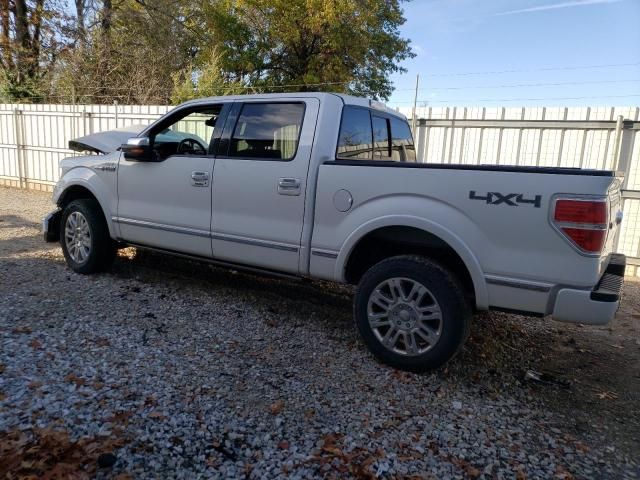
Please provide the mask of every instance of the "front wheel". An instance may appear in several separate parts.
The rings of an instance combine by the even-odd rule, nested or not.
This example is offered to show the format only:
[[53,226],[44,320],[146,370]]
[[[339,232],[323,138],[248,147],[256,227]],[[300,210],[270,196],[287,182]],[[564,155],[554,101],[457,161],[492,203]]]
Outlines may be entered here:
[[99,204],[94,199],[80,199],[70,202],[64,209],[61,217],[60,234],[60,241],[65,259],[69,267],[77,273],[86,274],[102,271],[109,267],[116,255],[116,247],[109,234],[108,227]]
[[411,256],[398,256],[384,260],[370,268],[363,276],[358,286],[354,302],[355,321],[361,337],[374,356],[384,363],[405,370],[419,372],[439,367],[453,357],[459,350],[468,335],[470,325],[471,311],[459,282],[452,274],[437,264],[423,257]]

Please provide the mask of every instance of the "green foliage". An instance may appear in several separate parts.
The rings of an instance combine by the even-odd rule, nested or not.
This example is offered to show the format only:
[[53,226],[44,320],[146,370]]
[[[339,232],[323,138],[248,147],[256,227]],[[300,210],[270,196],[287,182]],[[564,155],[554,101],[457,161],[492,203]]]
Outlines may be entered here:
[[405,22],[399,0],[210,0],[204,6],[203,19],[215,45],[220,49],[223,69],[249,85],[279,91],[284,89],[270,87],[274,85],[299,85],[284,90],[330,90],[387,99],[393,90],[388,74],[404,70],[399,63],[413,56],[408,40],[401,38],[398,27]]
[[[387,99],[393,90],[389,75],[403,70],[401,62],[413,56],[408,41],[400,36],[399,28],[405,21],[401,7],[403,0],[181,0],[32,0],[18,0],[27,6],[21,17],[9,8],[10,2],[0,3],[0,17],[9,21],[0,21],[0,95],[6,99],[42,101],[109,103],[175,103],[196,97],[258,91],[271,92],[320,90],[342,92]],[[26,21],[28,29],[19,28]]]
[[173,83],[173,91],[171,97],[171,104],[178,104],[196,98],[237,94],[241,94],[246,92],[246,88],[240,82],[231,80],[225,77],[221,67],[221,57],[215,49],[211,49],[208,60],[197,68],[190,65],[181,71],[177,72],[172,75]]

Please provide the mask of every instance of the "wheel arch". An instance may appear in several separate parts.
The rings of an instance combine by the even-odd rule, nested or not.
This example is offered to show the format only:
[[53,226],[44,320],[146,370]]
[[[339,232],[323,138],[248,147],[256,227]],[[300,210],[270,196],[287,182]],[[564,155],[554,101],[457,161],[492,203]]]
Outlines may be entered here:
[[108,227],[111,238],[117,238],[117,233],[114,225],[111,219],[110,209],[106,208],[107,204],[107,193],[96,187],[90,182],[83,178],[76,178],[74,179],[64,179],[59,182],[54,191],[53,200],[62,210],[72,201],[80,199],[92,199],[97,202]]
[[488,309],[488,294],[482,269],[476,257],[465,243],[455,234],[441,225],[419,217],[401,215],[380,218],[367,222],[351,234],[344,243],[338,255],[335,268],[335,277],[346,283],[356,283],[369,267],[385,258],[402,254],[419,254],[433,259],[454,272],[459,278],[478,309]]

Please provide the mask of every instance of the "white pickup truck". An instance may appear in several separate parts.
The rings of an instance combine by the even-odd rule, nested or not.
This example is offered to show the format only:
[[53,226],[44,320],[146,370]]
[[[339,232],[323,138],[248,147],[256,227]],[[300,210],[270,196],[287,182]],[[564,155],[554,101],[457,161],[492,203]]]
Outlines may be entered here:
[[585,324],[604,324],[611,321],[618,307],[626,259],[612,250],[622,216],[620,208],[620,178],[615,172],[576,169],[419,163],[416,159],[412,135],[403,115],[366,99],[328,93],[298,93],[207,98],[182,104],[148,127],[95,134],[69,142],[72,148],[99,153],[62,160],[62,174],[52,197],[58,208],[44,219],[44,239],[60,242],[69,268],[84,275],[108,268],[118,247],[129,245],[229,266],[298,277],[310,277],[357,285],[354,302],[354,320],[365,343],[378,359],[395,367],[415,371],[439,367],[457,352],[467,336],[473,310],[501,309]]

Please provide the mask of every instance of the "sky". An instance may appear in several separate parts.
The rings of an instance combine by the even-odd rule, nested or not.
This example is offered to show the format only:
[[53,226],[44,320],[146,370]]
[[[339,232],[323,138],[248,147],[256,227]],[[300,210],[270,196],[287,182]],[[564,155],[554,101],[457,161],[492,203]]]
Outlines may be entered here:
[[420,76],[417,106],[522,106],[535,105],[558,106],[640,105],[640,0],[413,0],[403,4],[407,21],[401,28],[401,35],[409,39],[416,57],[402,63],[408,72],[392,75],[395,90],[387,104],[394,107],[411,107],[415,93],[416,75]]

